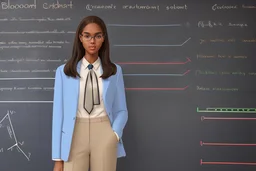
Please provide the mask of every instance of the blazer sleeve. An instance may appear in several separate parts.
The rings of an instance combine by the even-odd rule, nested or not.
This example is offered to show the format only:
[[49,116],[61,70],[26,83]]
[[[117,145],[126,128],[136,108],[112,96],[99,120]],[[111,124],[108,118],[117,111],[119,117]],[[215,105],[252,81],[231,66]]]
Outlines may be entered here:
[[113,131],[117,133],[119,138],[119,140],[121,140],[123,132],[123,130],[127,122],[128,118],[128,113],[126,101],[125,89],[124,82],[123,78],[122,69],[121,67],[117,65],[118,72],[116,73],[118,74],[117,76],[116,91],[114,99],[114,101],[112,109],[113,120],[112,127]]
[[62,80],[61,71],[61,67],[58,67],[56,70],[55,76],[54,91],[53,101],[52,120],[52,159],[60,159],[61,157],[61,137],[62,133],[61,132],[62,128],[63,112],[63,99],[62,101],[63,96],[62,91],[63,87]]

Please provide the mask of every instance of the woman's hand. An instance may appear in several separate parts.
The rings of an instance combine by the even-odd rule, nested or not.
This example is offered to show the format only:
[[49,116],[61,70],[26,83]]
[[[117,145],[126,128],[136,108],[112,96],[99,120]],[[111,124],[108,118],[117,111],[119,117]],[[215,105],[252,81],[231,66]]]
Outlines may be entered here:
[[64,162],[62,161],[55,161],[54,167],[53,171],[63,171],[64,169],[64,168],[63,165],[64,167]]

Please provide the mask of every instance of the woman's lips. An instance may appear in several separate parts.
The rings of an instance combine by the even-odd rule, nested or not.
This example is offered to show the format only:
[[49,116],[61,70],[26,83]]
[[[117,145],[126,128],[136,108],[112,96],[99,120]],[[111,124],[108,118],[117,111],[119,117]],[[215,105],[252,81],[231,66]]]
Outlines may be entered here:
[[97,48],[94,46],[89,46],[90,51],[91,50],[95,50]]

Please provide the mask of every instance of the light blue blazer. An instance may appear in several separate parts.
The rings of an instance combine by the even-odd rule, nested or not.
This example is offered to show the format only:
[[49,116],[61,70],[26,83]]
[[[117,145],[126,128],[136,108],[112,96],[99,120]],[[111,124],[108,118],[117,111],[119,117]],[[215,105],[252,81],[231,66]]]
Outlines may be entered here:
[[[76,118],[78,104],[79,94],[79,90],[80,82],[79,77],[77,78],[69,77],[64,74],[64,64],[56,69],[54,88],[53,106],[52,129],[52,159],[61,159],[64,161],[68,161],[72,139],[73,132]],[[117,73],[113,75],[106,79],[102,79],[103,89],[103,100],[106,111],[111,123],[112,128],[118,135],[120,139],[118,143],[117,150],[117,158],[127,156],[124,148],[122,139],[123,131],[128,119],[128,113],[126,104],[126,100],[123,77],[122,70],[120,66],[116,64],[117,68]],[[77,66],[78,73],[80,73],[81,59]],[[102,74],[102,66],[100,70]]]

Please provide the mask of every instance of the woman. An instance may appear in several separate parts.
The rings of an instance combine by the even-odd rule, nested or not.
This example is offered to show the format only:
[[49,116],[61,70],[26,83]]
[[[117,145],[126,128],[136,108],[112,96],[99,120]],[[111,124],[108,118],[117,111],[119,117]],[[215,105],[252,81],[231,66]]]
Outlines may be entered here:
[[56,71],[54,90],[52,133],[52,158],[55,162],[54,171],[88,171],[89,167],[91,171],[115,171],[117,158],[126,156],[122,140],[123,131],[128,119],[128,113],[126,105],[126,100],[122,70],[120,66],[111,62],[109,55],[109,41],[106,27],[104,22],[99,17],[93,16],[88,16],[81,21],[77,29],[74,42],[72,56],[67,63],[58,67]]

